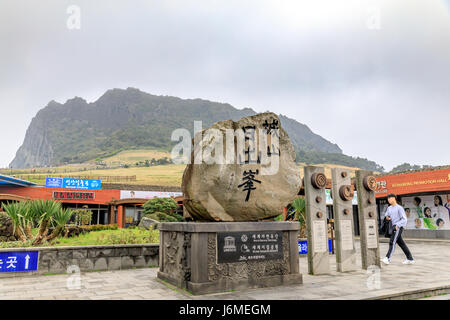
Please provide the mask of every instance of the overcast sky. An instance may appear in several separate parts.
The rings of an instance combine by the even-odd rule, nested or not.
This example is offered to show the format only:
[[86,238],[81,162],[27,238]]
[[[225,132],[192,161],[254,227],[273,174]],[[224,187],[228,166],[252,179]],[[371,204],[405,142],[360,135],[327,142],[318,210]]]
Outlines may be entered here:
[[[312,130],[341,147],[346,154],[368,158],[389,169],[403,162],[418,164],[449,165],[450,159],[450,0],[388,0],[384,1],[264,0],[178,0],[119,1],[107,0],[84,1],[44,0],[36,1],[0,0],[0,167],[7,167],[22,143],[27,128],[35,114],[52,99],[62,103],[78,95],[90,102],[97,100],[107,89],[134,87],[153,94],[205,99],[229,103],[238,108],[250,107],[261,112],[268,110],[283,114],[309,126]],[[76,8],[80,10],[80,29],[77,29]],[[68,12],[69,5],[76,5],[75,11]]]

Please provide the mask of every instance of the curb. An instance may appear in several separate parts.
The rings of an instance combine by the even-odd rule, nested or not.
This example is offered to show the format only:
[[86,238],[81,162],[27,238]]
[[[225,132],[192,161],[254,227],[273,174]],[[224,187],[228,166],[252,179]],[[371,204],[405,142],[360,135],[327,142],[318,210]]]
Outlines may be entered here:
[[436,296],[443,293],[450,293],[450,284],[434,287],[415,289],[392,294],[388,294],[362,299],[363,300],[405,300],[425,298],[425,296]]
[[[410,238],[404,238],[405,241],[412,243],[419,243],[444,244],[448,244],[450,243],[450,239],[428,239]],[[390,239],[386,238],[380,238],[379,241],[381,243],[389,243]]]

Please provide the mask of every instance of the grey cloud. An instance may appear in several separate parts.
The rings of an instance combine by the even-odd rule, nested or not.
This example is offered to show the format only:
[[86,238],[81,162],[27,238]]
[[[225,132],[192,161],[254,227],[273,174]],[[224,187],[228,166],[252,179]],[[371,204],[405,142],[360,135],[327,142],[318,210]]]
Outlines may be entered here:
[[[286,1],[284,8],[276,1],[162,1],[44,1],[34,2],[5,0],[0,3],[0,38],[2,45],[0,52],[0,102],[8,136],[0,141],[0,167],[8,164],[23,139],[26,127],[35,113],[53,99],[62,102],[76,95],[93,101],[109,88],[133,86],[154,94],[167,94],[188,98],[201,98],[230,103],[238,108],[249,107],[259,111],[271,110],[282,113],[308,125],[313,131],[338,144],[346,153],[374,160],[388,168],[405,161],[436,165],[449,163],[450,153],[444,146],[450,138],[449,118],[450,48],[450,24],[449,7],[442,1],[347,1],[338,5],[330,1]],[[66,8],[70,3],[81,7],[81,30],[66,29]],[[378,4],[381,15],[381,30],[369,30],[366,25],[367,7]]]

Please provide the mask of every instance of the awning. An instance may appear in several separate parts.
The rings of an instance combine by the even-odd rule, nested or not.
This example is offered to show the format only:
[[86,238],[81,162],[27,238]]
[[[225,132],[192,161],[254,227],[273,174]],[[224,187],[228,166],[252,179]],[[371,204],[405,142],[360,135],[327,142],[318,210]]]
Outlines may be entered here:
[[9,176],[3,175],[0,174],[0,186],[14,187],[15,186],[24,187],[35,186],[36,184],[32,182],[24,180]]

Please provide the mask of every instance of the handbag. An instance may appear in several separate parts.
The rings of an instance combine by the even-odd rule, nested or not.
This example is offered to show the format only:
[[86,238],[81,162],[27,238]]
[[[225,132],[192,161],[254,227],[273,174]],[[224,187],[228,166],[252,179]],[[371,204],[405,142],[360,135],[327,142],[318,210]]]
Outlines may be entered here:
[[393,227],[392,220],[387,220],[385,216],[383,223],[380,229],[380,231],[384,233],[384,235],[386,238],[390,238],[392,236],[393,232]]

